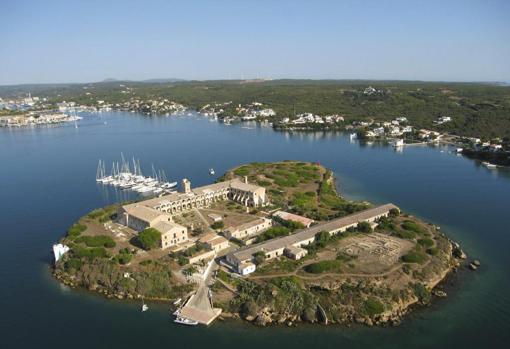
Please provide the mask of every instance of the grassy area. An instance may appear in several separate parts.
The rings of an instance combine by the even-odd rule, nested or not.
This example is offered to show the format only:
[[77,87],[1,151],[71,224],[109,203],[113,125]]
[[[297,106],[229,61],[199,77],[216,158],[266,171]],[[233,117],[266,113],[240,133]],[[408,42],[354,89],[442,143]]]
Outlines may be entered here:
[[317,164],[297,161],[286,161],[275,163],[253,163],[235,168],[220,180],[231,178],[235,176],[248,176],[249,181],[265,187],[271,203],[276,207],[317,220],[327,220],[349,214],[367,208],[364,204],[352,202],[341,198],[337,193],[332,172]]
[[87,229],[87,226],[82,224],[77,223],[75,224],[74,224],[69,228],[67,232],[67,236],[70,238],[74,238],[78,236]]
[[118,206],[119,205],[113,205],[103,208],[99,208],[92,211],[87,215],[87,218],[94,220],[96,220],[101,223],[104,223],[109,221],[115,218],[117,212]]
[[343,262],[340,260],[326,260],[318,262],[307,265],[303,268],[306,272],[314,274],[329,273],[340,273],[342,270]]
[[116,244],[114,240],[110,236],[102,235],[98,235],[94,236],[81,236],[77,237],[74,241],[76,243],[83,243],[88,247],[101,247],[112,248],[116,246]]
[[406,255],[402,256],[402,261],[406,263],[413,263],[422,264],[426,262],[428,258],[427,257],[425,253],[419,249],[415,249],[407,253]]
[[256,238],[256,243],[279,237],[286,236],[290,234],[291,230],[286,227],[280,226],[276,226],[278,227],[271,227]]

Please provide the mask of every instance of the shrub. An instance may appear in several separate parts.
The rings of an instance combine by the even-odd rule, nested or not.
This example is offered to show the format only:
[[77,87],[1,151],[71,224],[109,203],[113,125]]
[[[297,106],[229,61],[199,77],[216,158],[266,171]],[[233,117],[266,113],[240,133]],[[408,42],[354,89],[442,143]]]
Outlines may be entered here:
[[408,239],[410,240],[415,238],[416,236],[415,232],[402,230],[400,231],[399,231],[395,234],[400,238],[404,239]]
[[315,235],[315,241],[317,246],[320,247],[324,247],[327,243],[330,240],[331,236],[328,232],[324,231],[321,231]]
[[401,225],[402,228],[408,231],[411,231],[419,234],[423,234],[424,232],[423,228],[415,222],[414,221],[406,220]]
[[78,236],[87,229],[87,226],[86,226],[82,224],[76,223],[77,224],[73,224],[68,230],[67,235],[70,237],[76,237]]
[[234,174],[238,176],[245,176],[249,174],[249,170],[248,166],[243,166],[234,170]]
[[241,305],[240,309],[240,313],[243,318],[245,318],[249,316],[254,317],[256,316],[258,311],[258,307],[256,303],[252,300],[248,300]]
[[315,322],[317,319],[317,310],[316,306],[311,306],[313,305],[309,306],[304,309],[302,314],[301,317],[304,321],[311,322]]
[[263,251],[259,251],[253,255],[254,257],[254,262],[257,266],[258,265],[264,262],[266,257],[264,252]]
[[289,220],[279,220],[279,223],[283,225],[285,227],[292,231],[305,228],[305,227],[302,223]]
[[185,257],[181,255],[177,257],[177,263],[182,266],[188,264],[189,264],[189,262],[188,258]]
[[365,315],[372,316],[382,313],[384,310],[384,306],[378,299],[371,297],[364,301],[362,308],[362,311]]
[[391,217],[398,217],[400,213],[400,211],[396,208],[392,208],[391,210],[390,208],[389,215]]
[[191,265],[191,266],[188,267],[182,270],[182,274],[186,276],[190,276],[198,272],[198,270],[196,266]]
[[127,264],[132,260],[133,256],[132,254],[128,253],[119,253],[115,258],[118,263],[123,265]]
[[263,233],[257,237],[257,242],[261,242],[267,240],[282,236],[285,236],[290,234],[290,230],[287,228],[282,226],[280,227],[272,227],[267,230]]
[[211,226],[212,229],[216,229],[215,230],[224,228],[224,222],[222,221],[217,221],[219,222],[214,222]]
[[430,247],[432,248],[428,248],[426,252],[430,255],[434,256],[438,255],[439,251],[439,249],[435,247]]
[[364,233],[371,233],[373,231],[371,226],[370,223],[366,222],[361,222],[357,224],[357,230]]
[[137,239],[143,249],[148,250],[155,248],[160,246],[161,242],[161,233],[156,229],[152,228],[148,228],[143,231],[139,233]]
[[66,271],[73,269],[74,270],[79,270],[83,264],[81,260],[77,258],[70,258],[67,262],[66,260],[65,267],[64,265]]
[[95,219],[100,217],[104,215],[105,213],[106,212],[102,209],[94,209],[94,210],[90,212],[87,216],[92,219]]
[[407,254],[401,257],[403,262],[408,263],[415,263],[422,264],[426,261],[427,257],[421,252],[414,250],[415,251],[411,251]]
[[267,187],[271,185],[271,182],[264,180],[258,180],[257,183],[258,185],[263,187]]
[[420,283],[416,283],[412,285],[413,292],[420,302],[424,303],[428,303],[431,299],[431,295],[430,291],[422,284]]
[[421,238],[423,239],[419,239],[418,242],[421,246],[428,248],[428,247],[432,247],[434,245],[434,241],[432,239],[428,238]]

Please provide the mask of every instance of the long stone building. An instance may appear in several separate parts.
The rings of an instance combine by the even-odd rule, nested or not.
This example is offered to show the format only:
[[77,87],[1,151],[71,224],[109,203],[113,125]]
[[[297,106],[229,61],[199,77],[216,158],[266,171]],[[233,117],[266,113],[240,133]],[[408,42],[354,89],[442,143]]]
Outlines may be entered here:
[[[136,205],[140,205],[162,212],[173,214],[187,211],[196,208],[207,207],[213,203],[218,201],[229,200],[235,201],[244,205],[254,207],[264,206],[267,202],[265,188],[248,183],[247,178],[243,181],[236,179],[230,180],[192,189],[191,184],[187,179],[183,179],[182,183],[183,191],[170,194],[136,203]],[[131,206],[127,205],[124,208]]]
[[226,258],[227,262],[233,266],[239,274],[245,275],[255,270],[254,264],[252,263],[255,253],[264,252],[266,260],[285,255],[295,259],[300,259],[306,254],[306,250],[300,248],[314,242],[317,233],[325,231],[332,235],[343,232],[352,227],[356,227],[359,223],[364,222],[372,223],[382,217],[387,217],[392,209],[398,209],[398,207],[392,204],[387,204],[372,208],[324,223],[316,225],[306,229],[301,230],[294,234],[287,236],[270,240],[227,254]]

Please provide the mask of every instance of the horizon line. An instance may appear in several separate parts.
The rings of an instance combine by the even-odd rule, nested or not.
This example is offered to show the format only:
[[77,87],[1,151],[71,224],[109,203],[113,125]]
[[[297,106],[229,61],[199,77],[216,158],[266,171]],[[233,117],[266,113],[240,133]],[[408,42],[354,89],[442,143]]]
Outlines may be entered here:
[[173,78],[153,78],[136,80],[134,79],[106,79],[99,81],[71,82],[65,82],[15,83],[0,84],[0,87],[44,86],[45,85],[74,85],[97,84],[102,84],[119,82],[120,83],[124,82],[153,84],[160,83],[173,83],[196,82],[214,82],[259,81],[280,81],[284,80],[305,81],[351,81],[384,82],[411,82],[434,83],[440,83],[493,84],[510,84],[510,79],[492,80],[435,80],[413,79],[401,79],[389,78],[385,79],[357,78],[276,78],[265,78],[255,77],[253,78],[244,78],[234,79],[230,78],[208,79],[195,79]]

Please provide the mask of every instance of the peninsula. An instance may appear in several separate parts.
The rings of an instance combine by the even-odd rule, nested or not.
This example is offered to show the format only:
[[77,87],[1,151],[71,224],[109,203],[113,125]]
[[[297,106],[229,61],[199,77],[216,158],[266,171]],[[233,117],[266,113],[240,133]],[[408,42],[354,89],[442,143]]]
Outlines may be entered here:
[[214,184],[193,188],[189,180],[183,178],[181,191],[145,200],[97,209],[79,219],[55,247],[54,277],[72,287],[80,287],[101,293],[111,298],[171,301],[179,320],[208,325],[219,316],[239,318],[264,326],[272,323],[292,325],[298,322],[331,323],[397,324],[413,304],[428,304],[433,294],[446,295],[436,287],[465,257],[457,244],[451,241],[436,227],[407,214],[394,204],[374,206],[366,202],[353,202],[338,195],[332,172],[319,164],[293,161],[271,163],[253,163],[230,170]]

